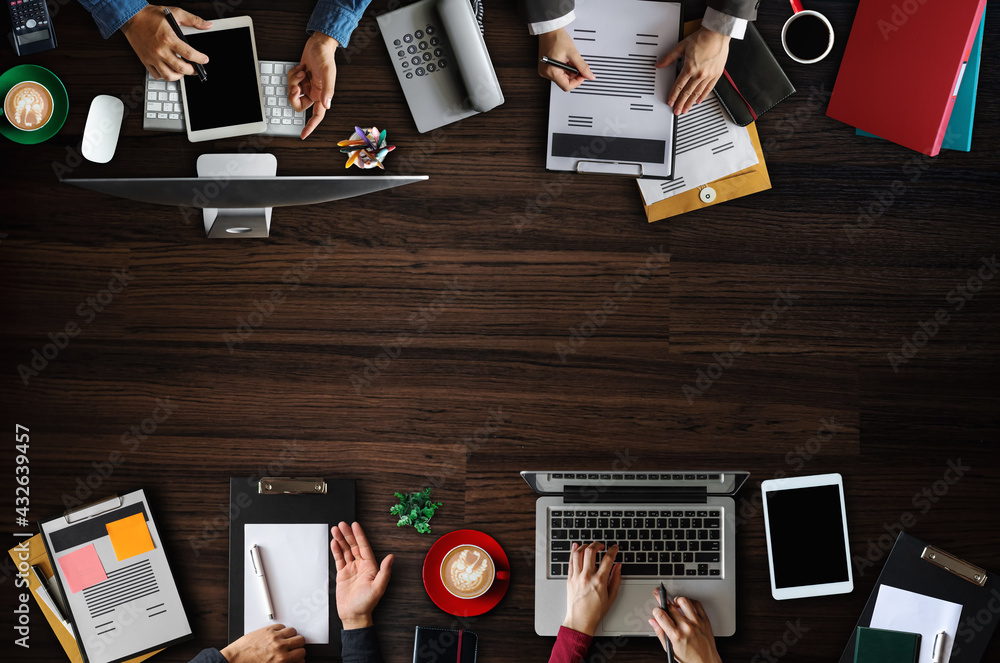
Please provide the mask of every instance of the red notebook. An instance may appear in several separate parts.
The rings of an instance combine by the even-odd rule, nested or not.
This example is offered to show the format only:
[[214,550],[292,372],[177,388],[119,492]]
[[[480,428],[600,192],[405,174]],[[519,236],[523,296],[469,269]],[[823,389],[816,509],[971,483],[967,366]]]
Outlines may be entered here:
[[940,150],[959,85],[987,0],[862,0],[855,18],[827,111],[827,116],[934,157]]

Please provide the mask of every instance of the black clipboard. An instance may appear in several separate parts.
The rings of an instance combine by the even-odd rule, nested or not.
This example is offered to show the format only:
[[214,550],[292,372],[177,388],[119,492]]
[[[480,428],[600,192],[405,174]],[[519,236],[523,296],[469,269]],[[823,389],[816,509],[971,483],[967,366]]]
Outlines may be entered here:
[[[231,510],[229,564],[229,608],[228,631],[229,643],[244,635],[244,562],[246,558],[244,526],[250,524],[285,523],[293,524],[329,523],[331,528],[341,521],[354,522],[356,510],[355,479],[343,479],[271,477],[232,477],[230,481]],[[324,645],[306,644],[307,659],[337,657],[341,655],[340,621],[337,614],[335,596],[336,565],[328,551],[330,587],[330,642]]]
[[[952,651],[950,663],[975,663],[981,660],[996,627],[1000,611],[1000,583],[997,576],[901,531],[892,548],[868,601],[840,659],[840,663],[854,663],[857,626],[870,626],[879,588],[884,584],[963,605],[956,639]],[[991,618],[984,624],[979,618],[984,610]]]

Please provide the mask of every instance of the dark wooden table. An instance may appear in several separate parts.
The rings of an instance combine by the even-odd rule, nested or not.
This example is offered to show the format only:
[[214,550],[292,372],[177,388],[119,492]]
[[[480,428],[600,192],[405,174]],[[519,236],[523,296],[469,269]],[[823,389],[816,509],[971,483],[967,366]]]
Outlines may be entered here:
[[[466,526],[489,532],[504,545],[514,565],[511,589],[496,610],[467,624],[479,634],[481,660],[546,660],[553,640],[533,633],[532,533],[534,496],[517,474],[520,469],[608,469],[620,454],[634,459],[635,470],[731,468],[753,473],[739,498],[738,634],[718,643],[725,660],[774,661],[790,638],[787,660],[815,662],[838,658],[881,567],[880,537],[906,517],[908,532],[1000,572],[1000,510],[998,278],[975,283],[976,270],[998,254],[999,30],[997,20],[988,20],[972,153],[947,151],[930,160],[893,144],[862,138],[823,114],[857,3],[821,2],[837,29],[837,45],[828,60],[811,67],[795,65],[780,51],[779,30],[790,9],[776,0],[762,7],[758,26],[800,92],[758,121],[774,189],[657,224],[646,223],[634,181],[583,176],[564,186],[543,164],[548,86],[534,74],[536,47],[508,3],[487,3],[486,37],[507,102],[497,110],[448,127],[435,138],[416,133],[373,18],[388,3],[375,0],[340,65],[333,111],[313,138],[271,140],[280,175],[344,173],[335,145],[355,124],[384,126],[398,149],[388,160],[389,171],[427,173],[430,181],[344,203],[276,209],[270,240],[207,241],[199,219],[165,207],[126,202],[58,184],[54,172],[63,163],[77,176],[191,176],[199,153],[236,150],[241,138],[195,146],[178,134],[142,131],[140,112],[129,113],[115,159],[104,166],[74,160],[90,99],[100,93],[129,96],[144,72],[121,34],[105,42],[78,3],[58,0],[58,50],[25,59],[49,67],[67,83],[70,117],[59,136],[37,147],[2,143],[3,206],[0,245],[4,429],[30,427],[31,518],[49,517],[72,501],[145,487],[151,495],[197,638],[154,659],[185,662],[202,647],[225,644],[227,616],[228,477],[256,472],[358,478],[359,516],[379,554],[397,553],[392,583],[375,616],[388,661],[410,661],[414,626],[453,624],[423,593],[420,564],[435,536]],[[853,594],[776,603],[769,592],[758,482],[779,474],[843,473],[853,553],[859,560]],[[298,59],[311,3],[233,2],[186,6],[204,16],[252,15],[261,58]],[[12,646],[13,570],[3,555],[0,648],[18,661],[60,661],[62,652],[36,612],[28,651]],[[431,485],[443,504],[429,537],[394,527],[392,492]],[[17,371],[72,321],[81,332],[24,381]],[[943,307],[951,315],[909,360],[889,361]],[[3,455],[3,529],[13,525],[13,436]],[[632,639],[619,660],[660,661],[664,653],[653,641]],[[254,315],[256,304],[278,288],[285,297],[268,315]],[[130,281],[111,301],[100,291],[123,269]],[[883,213],[859,224],[859,212],[891,197]],[[954,485],[943,482],[951,462],[968,467]],[[97,468],[117,451],[121,461],[106,478]],[[648,278],[641,272],[651,251],[664,254]],[[150,418],[161,400],[172,411],[160,424]],[[608,316],[595,313],[610,298],[618,310]],[[3,70],[18,62],[4,50]]]

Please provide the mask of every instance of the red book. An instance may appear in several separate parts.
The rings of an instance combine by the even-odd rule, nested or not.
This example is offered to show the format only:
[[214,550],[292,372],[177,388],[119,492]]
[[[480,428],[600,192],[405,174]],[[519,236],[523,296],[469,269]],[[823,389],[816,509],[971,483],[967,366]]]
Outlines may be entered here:
[[933,157],[940,151],[959,85],[987,0],[862,0],[855,18],[827,111],[827,116]]

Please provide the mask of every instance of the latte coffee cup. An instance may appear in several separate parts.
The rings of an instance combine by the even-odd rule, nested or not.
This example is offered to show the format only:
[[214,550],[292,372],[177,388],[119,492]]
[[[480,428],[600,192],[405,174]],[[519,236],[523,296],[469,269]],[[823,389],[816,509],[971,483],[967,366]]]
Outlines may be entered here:
[[464,599],[472,599],[480,597],[488,591],[497,577],[504,579],[510,576],[508,572],[496,572],[494,561],[486,551],[476,545],[458,545],[445,555],[440,566],[440,578],[446,590],[457,598]]
[[6,95],[3,106],[3,113],[10,124],[20,130],[28,132],[40,129],[46,125],[54,114],[53,98],[48,89],[40,83],[33,81],[24,81],[13,86]]

